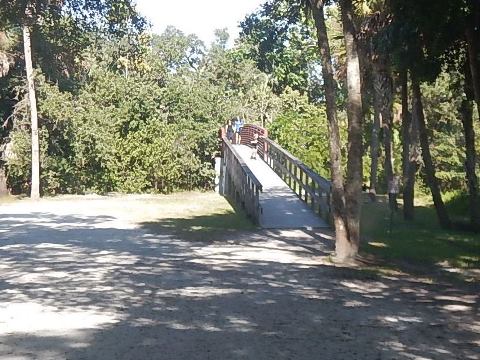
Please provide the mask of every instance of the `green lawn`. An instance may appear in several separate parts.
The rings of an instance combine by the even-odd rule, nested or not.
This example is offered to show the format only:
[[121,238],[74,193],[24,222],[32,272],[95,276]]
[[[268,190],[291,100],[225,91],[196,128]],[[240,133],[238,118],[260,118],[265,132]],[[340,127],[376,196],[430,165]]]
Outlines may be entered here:
[[157,199],[153,201],[156,206],[155,213],[148,214],[153,220],[141,222],[141,225],[150,231],[158,233],[174,233],[187,240],[202,241],[217,240],[232,232],[246,230],[254,230],[256,227],[241,209],[234,209],[225,198],[212,192],[185,192],[161,196]]
[[[257,228],[241,209],[234,209],[230,203],[223,197],[213,192],[205,192],[193,191],[191,192],[180,192],[167,195],[156,195],[141,197],[134,201],[135,196],[131,197],[119,194],[110,196],[114,201],[117,196],[123,203],[119,206],[125,209],[130,219],[149,231],[164,234],[176,234],[187,240],[209,241],[219,239],[232,232],[253,230]],[[82,200],[83,196],[65,195],[66,196],[44,197],[41,201],[63,201],[67,199],[76,200]],[[12,196],[0,197],[0,205],[22,200],[21,197]],[[130,211],[130,205],[132,201],[142,204],[142,211]],[[24,197],[25,201],[30,201]]]
[[4,195],[0,196],[0,205],[2,204],[9,203],[13,202],[19,199],[19,197],[17,196],[11,196],[9,195],[3,196]]
[[463,269],[480,268],[480,234],[451,230],[444,230],[439,227],[434,209],[431,205],[427,204],[415,208],[415,220],[411,222],[404,222],[401,209],[394,215],[390,233],[390,213],[384,197],[378,203],[365,203],[362,212],[362,234],[364,238],[362,252],[377,255],[385,259],[400,260],[418,264],[432,265],[437,264]]

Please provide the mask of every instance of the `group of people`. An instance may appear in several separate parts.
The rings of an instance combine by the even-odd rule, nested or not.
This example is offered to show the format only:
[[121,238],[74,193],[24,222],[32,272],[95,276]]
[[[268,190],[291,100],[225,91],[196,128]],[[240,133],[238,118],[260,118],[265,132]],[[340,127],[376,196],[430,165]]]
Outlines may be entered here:
[[[226,136],[229,141],[234,144],[241,144],[241,131],[246,122],[240,116],[236,116],[236,117],[228,121],[225,127],[226,132]],[[254,132],[253,139],[249,142],[252,148],[251,159],[257,159],[258,134]]]
[[241,140],[241,130],[243,127],[245,123],[243,119],[238,116],[228,121],[226,127],[226,135],[228,140],[235,144],[240,144]]

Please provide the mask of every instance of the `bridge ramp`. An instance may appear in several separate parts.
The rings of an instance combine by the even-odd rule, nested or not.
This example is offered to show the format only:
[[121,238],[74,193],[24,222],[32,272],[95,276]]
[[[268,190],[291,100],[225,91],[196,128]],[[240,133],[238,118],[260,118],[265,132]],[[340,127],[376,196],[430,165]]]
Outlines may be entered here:
[[264,228],[329,228],[328,224],[311,210],[288,186],[258,155],[256,160],[251,159],[252,148],[244,145],[235,145],[236,150],[253,173],[261,183],[263,187],[263,191],[260,195],[260,204],[262,208],[262,213],[260,217],[260,225]]

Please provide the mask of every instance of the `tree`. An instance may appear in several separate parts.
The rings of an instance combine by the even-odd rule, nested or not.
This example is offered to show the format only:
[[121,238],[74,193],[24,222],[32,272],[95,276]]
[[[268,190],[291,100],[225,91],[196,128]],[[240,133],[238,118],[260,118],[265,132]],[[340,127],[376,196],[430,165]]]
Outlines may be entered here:
[[[104,39],[93,44],[79,56],[82,60],[75,72],[84,75],[74,79],[75,89],[66,89],[38,68],[36,80],[40,125],[39,129],[42,191],[46,194],[95,192],[104,193],[113,191],[130,192],[169,192],[178,190],[211,189],[213,177],[212,159],[218,151],[218,128],[229,118],[240,113],[247,114],[250,119],[259,121],[263,116],[272,119],[282,105],[286,114],[290,111],[288,101],[282,101],[265,83],[267,75],[256,68],[254,62],[237,54],[237,49],[227,49],[219,44],[207,51],[195,36],[183,34],[174,28],[152,39],[141,34],[138,40],[129,44],[139,56],[128,58],[129,75],[125,76],[124,62],[118,63],[127,45],[120,39]],[[24,192],[29,175],[30,147],[28,115],[23,107],[25,100],[17,104],[13,130],[9,133],[14,156],[7,161],[9,182],[14,192]],[[296,101],[296,95],[291,95],[292,102]],[[144,41],[149,45],[142,49]]]
[[460,113],[464,130],[466,147],[466,158],[465,165],[467,177],[467,182],[469,191],[470,213],[470,222],[474,230],[479,231],[480,229],[480,202],[478,184],[478,179],[476,173],[476,161],[475,138],[475,133],[473,125],[473,118],[472,114],[473,110],[471,103],[468,99],[463,99],[461,103]]
[[[39,26],[39,20],[50,19],[62,19],[62,11],[71,15],[75,20],[83,22],[85,27],[89,28],[93,26],[102,27],[106,23],[111,34],[128,34],[130,29],[142,29],[145,21],[137,15],[129,0],[124,0],[112,3],[103,1],[95,2],[86,2],[79,0],[72,0],[12,1],[2,0],[0,4],[2,8],[1,19],[12,23],[21,27],[23,32],[24,52],[30,113],[31,117],[32,150],[31,165],[31,199],[40,199],[40,164],[38,130],[37,103],[36,99],[32,55],[32,29]],[[84,16],[89,13],[93,14],[93,17]]]
[[314,37],[315,29],[310,20],[306,18],[299,1],[285,0],[271,0],[262,5],[258,11],[246,17],[241,23],[240,43],[243,48],[244,56],[254,61],[259,69],[272,77],[273,88],[278,95],[288,87],[301,93],[307,93],[311,99],[318,100],[324,94],[318,94],[319,82],[316,69],[319,64]]
[[336,252],[340,260],[344,260],[349,256],[350,252],[345,250],[349,247],[350,242],[349,238],[348,225],[345,214],[345,194],[342,165],[341,144],[339,126],[337,116],[337,112],[336,97],[337,87],[335,79],[329,42],[325,21],[324,6],[325,4],[323,0],[310,0],[310,4],[317,31],[317,36],[318,46],[322,63],[322,71],[324,82],[326,105],[326,112],[329,130],[329,147],[332,187],[332,214],[336,237]]
[[346,49],[347,77],[347,88],[348,98],[347,105],[348,127],[348,147],[347,176],[344,184],[341,160],[341,150],[339,129],[337,117],[336,89],[329,42],[325,22],[324,7],[326,2],[319,0],[310,0],[309,4],[314,18],[317,31],[318,46],[322,63],[322,70],[324,81],[327,115],[330,133],[330,150],[332,185],[332,211],[336,234],[336,258],[341,261],[348,261],[354,259],[358,253],[360,240],[360,217],[362,178],[362,116],[363,118],[361,87],[361,78],[357,39],[357,34],[354,23],[353,3],[348,0],[340,1],[341,13]]
[[200,65],[205,52],[205,47],[202,41],[192,34],[190,35],[186,35],[179,30],[169,25],[161,35],[153,35],[152,40],[152,48],[159,61],[163,64],[170,73],[174,72],[193,71],[197,69]]
[[[465,24],[465,36],[467,45],[469,68],[470,67],[471,80],[475,101],[477,105],[477,109],[480,117],[480,48],[478,44],[480,43],[480,0],[470,0],[472,1],[467,1],[466,16],[460,23]],[[456,6],[460,11],[463,7],[463,2],[461,2]]]
[[431,155],[426,123],[425,120],[420,85],[417,76],[412,73],[412,90],[414,115],[416,120],[418,123],[420,143],[422,151],[422,156],[424,161],[427,180],[432,196],[438,219],[441,226],[446,229],[451,228],[451,222],[446,209],[442,198],[438,180],[435,173],[435,169]]
[[403,179],[403,214],[405,220],[413,220],[414,216],[414,191],[416,168],[417,168],[415,132],[417,126],[413,126],[412,117],[409,110],[408,87],[408,72],[404,70],[400,73],[402,108],[402,157]]
[[[443,201],[437,176],[430,149],[430,144],[422,101],[422,95],[420,85],[420,81],[433,81],[441,71],[445,54],[458,40],[458,28],[457,23],[459,18],[458,3],[450,1],[427,2],[391,0],[389,5],[393,18],[390,28],[392,41],[390,50],[393,60],[400,72],[408,69],[411,74],[413,110],[413,121],[417,122],[427,184],[430,189],[441,227],[451,228],[451,222]],[[404,157],[404,165],[407,165]]]
[[31,173],[31,198],[37,201],[40,197],[40,164],[39,147],[38,124],[37,103],[35,91],[34,75],[33,71],[31,47],[31,38],[29,24],[25,23],[22,25],[23,31],[24,52],[25,58],[25,65],[27,76],[27,82],[29,102],[29,106],[31,118],[31,140],[32,144]]
[[6,139],[10,125],[10,110],[11,100],[9,99],[8,92],[2,85],[7,83],[8,81],[7,77],[15,66],[15,56],[18,39],[16,32],[3,26],[0,29],[0,195],[4,195],[8,193],[7,180],[5,169],[6,149],[7,148]]
[[347,70],[347,87],[348,99],[347,106],[348,128],[348,149],[347,176],[345,186],[345,208],[348,227],[349,240],[348,244],[340,249],[340,258],[346,259],[355,257],[358,253],[360,241],[360,222],[362,185],[363,175],[362,157],[363,153],[363,139],[362,134],[363,118],[361,76],[357,38],[357,33],[354,22],[355,15],[352,0],[341,0],[340,4],[342,15],[342,21],[346,48]]
[[[361,75],[357,39],[357,33],[354,22],[353,4],[349,1],[341,2],[341,15],[344,31],[343,36],[347,45],[346,58],[348,100],[347,105],[347,110],[349,122],[348,143],[347,180],[343,180],[341,145],[339,126],[337,116],[337,102],[340,98],[335,80],[329,35],[326,24],[324,11],[326,2],[322,0],[313,0],[306,2],[313,16],[317,35],[317,45],[320,55],[323,78],[324,99],[317,99],[326,103],[326,110],[329,129],[329,146],[332,186],[332,213],[336,234],[336,250],[337,260],[346,261],[353,259],[358,254],[360,235],[360,216],[362,177],[362,116]],[[302,26],[297,20],[302,17],[297,16],[300,2],[273,1],[266,4],[262,15],[281,10],[280,20],[274,25],[269,25],[267,19],[265,27],[261,27],[262,39],[266,39],[264,45],[270,46],[278,31],[293,25]],[[250,17],[248,29],[257,29],[258,17]],[[259,59],[268,59],[267,56],[260,56]],[[289,42],[282,40],[281,44],[289,44]]]
[[282,110],[268,128],[268,136],[280,144],[289,152],[293,153],[318,174],[327,178],[331,177],[329,150],[329,138],[330,134],[326,117],[325,105],[311,104],[306,95],[300,95],[297,91],[291,90],[281,95],[282,106]]
[[[372,0],[365,3],[365,9],[361,28],[359,45],[363,45],[364,50],[360,52],[363,56],[364,62],[363,67],[369,69],[373,95],[373,120],[370,144],[371,167],[370,168],[370,188],[376,192],[378,166],[380,129],[382,129],[384,148],[384,170],[386,183],[393,179],[393,97],[394,93],[393,80],[391,68],[391,60],[388,52],[386,52],[384,43],[390,42],[387,29],[391,22],[391,18],[383,1]],[[366,89],[367,85],[365,80],[364,87],[364,93],[367,93]]]
[[[457,82],[457,89],[460,89],[460,95],[461,101],[459,111],[464,131],[465,145],[465,168],[469,193],[470,223],[472,227],[475,231],[480,231],[480,199],[478,179],[476,174],[477,160],[475,141],[475,132],[473,122],[473,112],[472,99],[474,96],[473,84],[471,78],[471,68],[466,63],[464,67],[465,78],[463,87]],[[462,95],[462,90],[464,90]]]
[[375,194],[377,190],[378,172],[378,165],[380,146],[380,138],[379,140],[381,125],[381,100],[379,97],[379,92],[374,89],[373,106],[373,121],[371,133],[370,148],[370,158],[371,162],[370,171],[370,183],[369,187]]
[[27,85],[29,102],[29,106],[31,118],[31,141],[32,145],[31,158],[31,198],[37,201],[40,197],[40,167],[39,150],[38,127],[37,105],[35,91],[34,77],[32,61],[31,27],[36,21],[36,17],[52,5],[50,1],[42,1],[34,3],[26,2],[11,1],[6,4],[2,4],[9,20],[13,19],[13,16],[17,16],[19,20],[19,24],[22,28],[23,34],[24,53],[25,61],[25,68],[27,76]]

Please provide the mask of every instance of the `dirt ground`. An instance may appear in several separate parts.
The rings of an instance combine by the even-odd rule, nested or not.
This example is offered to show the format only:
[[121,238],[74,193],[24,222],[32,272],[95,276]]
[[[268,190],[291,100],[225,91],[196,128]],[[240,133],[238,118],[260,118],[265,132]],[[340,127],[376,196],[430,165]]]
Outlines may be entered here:
[[[223,200],[212,194],[191,194],[183,205],[174,204],[163,197],[132,196],[124,197],[65,197],[33,203],[25,200],[0,205],[0,360],[47,359],[213,359],[327,359],[480,359],[479,285],[417,278],[408,274],[382,275],[360,269],[335,267],[329,261],[333,243],[330,235],[313,230],[284,230],[273,231],[249,229],[231,231],[208,229],[232,215],[222,210]],[[200,213],[206,203],[210,206],[209,214]]]

